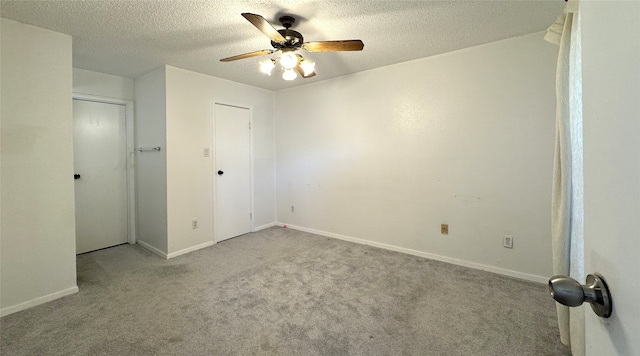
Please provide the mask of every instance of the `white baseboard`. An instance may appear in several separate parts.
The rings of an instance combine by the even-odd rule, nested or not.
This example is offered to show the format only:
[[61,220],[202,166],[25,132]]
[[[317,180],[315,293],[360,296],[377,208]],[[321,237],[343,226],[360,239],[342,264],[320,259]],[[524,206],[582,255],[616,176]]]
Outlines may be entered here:
[[266,224],[256,227],[254,227],[252,232],[255,232],[269,228],[277,225],[277,223],[276,222],[273,222]]
[[60,291],[36,298],[30,300],[19,304],[3,308],[0,311],[0,317],[2,317],[39,305],[61,298],[78,292],[79,290],[77,286],[73,286],[73,287]]
[[498,267],[439,255],[401,247],[367,240],[328,232],[279,222],[274,225],[288,228],[351,242],[380,248],[408,254],[461,266],[490,272],[520,279],[546,284],[548,281],[548,277],[540,276]]
[[170,253],[165,257],[168,259],[173,258],[187,253],[201,249],[207,247],[214,245],[214,241],[209,241],[204,243],[187,248],[174,252]]
[[139,239],[135,242],[138,244],[142,247],[165,259],[169,259],[168,258],[167,254],[160,250],[143,241]]

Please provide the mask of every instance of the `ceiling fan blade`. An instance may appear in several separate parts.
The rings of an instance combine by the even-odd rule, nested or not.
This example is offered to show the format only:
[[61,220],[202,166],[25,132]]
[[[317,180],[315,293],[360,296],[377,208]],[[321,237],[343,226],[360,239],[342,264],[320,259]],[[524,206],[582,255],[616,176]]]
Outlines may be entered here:
[[260,51],[256,51],[243,54],[230,57],[219,60],[222,62],[228,62],[237,60],[242,59],[253,57],[270,54],[274,52],[274,50],[258,50]]
[[242,13],[242,16],[246,18],[250,22],[262,32],[269,37],[272,41],[282,43],[286,41],[286,39],[265,19],[260,15],[249,13]]
[[306,50],[312,52],[324,52],[347,51],[361,51],[364,46],[363,42],[360,40],[341,40],[337,41],[329,41],[307,42],[301,46]]
[[299,73],[301,77],[306,78],[310,78],[316,75],[315,71],[314,71],[307,75],[305,75],[305,72],[302,67],[298,64],[295,68],[298,73]]

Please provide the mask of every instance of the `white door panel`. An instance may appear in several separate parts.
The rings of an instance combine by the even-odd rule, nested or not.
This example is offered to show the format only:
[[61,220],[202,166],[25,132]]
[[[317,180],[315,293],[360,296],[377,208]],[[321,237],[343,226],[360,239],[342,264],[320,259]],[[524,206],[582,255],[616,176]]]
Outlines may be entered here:
[[127,208],[126,113],[125,106],[121,105],[79,100],[74,100],[73,112],[74,118],[74,166],[75,174],[79,174],[80,178],[75,180],[76,230],[76,253],[83,253],[128,242],[127,229]]
[[613,311],[610,318],[604,319],[596,316],[589,306],[585,306],[586,338],[586,355],[640,355],[640,285],[638,278],[640,271],[640,68],[640,40],[638,28],[640,21],[640,1],[581,1],[580,6],[582,32],[584,160],[584,191],[585,273],[599,272],[605,278],[611,293]]
[[251,165],[250,110],[243,108],[215,104],[215,170],[214,174],[215,184],[215,215],[214,219],[215,233],[215,240],[220,241],[247,233],[251,231]]

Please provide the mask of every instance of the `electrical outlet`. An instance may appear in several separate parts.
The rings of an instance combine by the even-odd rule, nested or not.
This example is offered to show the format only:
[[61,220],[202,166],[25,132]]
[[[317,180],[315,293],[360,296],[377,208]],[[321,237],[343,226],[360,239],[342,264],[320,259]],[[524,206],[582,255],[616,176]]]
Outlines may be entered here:
[[210,149],[208,148],[204,148],[203,151],[203,156],[206,157],[210,157]]
[[508,235],[504,235],[503,238],[503,247],[511,249],[513,249],[513,236]]
[[295,206],[292,205],[291,208],[291,212],[294,213],[295,213]]
[[449,231],[448,224],[441,224],[441,234],[446,235],[448,235]]
[[197,229],[198,227],[198,221],[197,219],[193,219],[192,222],[192,229]]

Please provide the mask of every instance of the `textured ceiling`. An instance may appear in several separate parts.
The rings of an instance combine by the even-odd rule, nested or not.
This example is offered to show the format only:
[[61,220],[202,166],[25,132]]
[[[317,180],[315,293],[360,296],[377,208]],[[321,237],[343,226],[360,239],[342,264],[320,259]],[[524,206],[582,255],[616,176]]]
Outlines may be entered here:
[[[274,1],[219,0],[215,1],[96,1],[13,1],[1,0],[0,5],[2,17],[68,34],[73,37],[73,55],[74,67],[133,78],[166,64],[266,89],[277,90],[410,60],[434,55],[546,29],[562,11],[564,4],[562,0],[540,1],[379,1],[333,1],[284,0]],[[321,53],[301,53],[316,62],[316,76],[309,79],[299,78],[292,82],[283,81],[279,75],[266,76],[258,70],[259,57],[224,63],[218,59],[257,50],[271,48],[269,39],[241,16],[244,11],[262,15],[279,29],[278,16],[291,13],[297,20],[293,28],[302,33],[306,41],[361,39],[365,45],[363,52]]]

